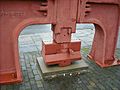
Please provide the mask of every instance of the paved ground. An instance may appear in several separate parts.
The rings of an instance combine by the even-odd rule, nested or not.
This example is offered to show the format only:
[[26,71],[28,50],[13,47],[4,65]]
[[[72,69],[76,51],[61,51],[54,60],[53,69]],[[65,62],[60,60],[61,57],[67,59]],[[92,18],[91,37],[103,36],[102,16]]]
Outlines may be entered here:
[[[38,68],[36,64],[36,57],[41,56],[40,49],[41,51],[41,39],[43,39],[46,41],[51,41],[52,39],[52,33],[48,32],[43,32],[39,34],[25,35],[21,35],[19,38],[19,46],[21,69],[22,69],[23,77],[24,81],[20,84],[9,85],[5,85],[1,86],[1,90],[120,90],[120,66],[116,66],[107,68],[101,68],[94,63],[90,61],[87,59],[87,55],[91,47],[92,42],[94,33],[94,30],[88,29],[84,29],[80,30],[77,30],[77,34],[74,34],[73,37],[74,40],[79,39],[82,41],[82,51],[81,49],[82,54],[85,58],[85,62],[89,65],[89,72],[85,74],[76,76],[72,76],[64,77],[65,76],[60,77],[50,80],[43,81],[39,72]],[[116,50],[116,57],[120,58],[120,50],[118,47]]]
[[[43,25],[32,25],[25,28],[26,29],[22,31],[21,34],[21,35],[25,35],[32,34],[41,33],[50,32],[51,28],[51,24],[45,24]],[[77,30],[90,29],[94,29],[94,25],[92,24],[77,24],[76,27]],[[119,31],[119,36],[117,46],[118,47],[120,48],[120,33]],[[86,33],[86,32],[85,31],[85,33]],[[88,33],[88,32],[87,31],[87,33]]]

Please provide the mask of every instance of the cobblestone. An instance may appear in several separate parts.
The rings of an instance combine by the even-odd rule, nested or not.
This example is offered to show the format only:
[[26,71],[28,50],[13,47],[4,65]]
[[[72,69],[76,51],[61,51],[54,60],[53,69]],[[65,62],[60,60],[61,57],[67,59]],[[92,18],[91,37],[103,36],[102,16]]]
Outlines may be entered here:
[[36,81],[41,79],[39,75],[36,75],[35,78]]
[[33,70],[34,75],[35,75],[39,74],[37,70]]

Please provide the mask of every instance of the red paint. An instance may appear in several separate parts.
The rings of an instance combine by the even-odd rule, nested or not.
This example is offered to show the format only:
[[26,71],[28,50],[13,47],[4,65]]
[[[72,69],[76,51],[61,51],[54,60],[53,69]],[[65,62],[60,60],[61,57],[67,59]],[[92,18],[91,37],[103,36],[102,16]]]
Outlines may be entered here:
[[[56,19],[55,17],[56,23],[55,22],[53,26],[52,25],[53,35],[53,44],[48,44],[50,45],[43,44],[43,53],[42,51],[43,57],[47,65],[59,64],[59,66],[65,66],[70,65],[73,61],[78,60],[80,60],[81,59],[80,50],[81,43],[80,42],[76,42],[72,43],[71,40],[71,35],[74,31],[75,33],[76,26],[77,12],[77,8],[78,0],[55,0],[56,12],[55,10],[56,14]],[[73,53],[70,52],[72,49]],[[67,7],[66,5],[67,3]]]
[[70,65],[72,61],[81,59],[80,50],[81,42],[71,42],[71,34],[75,32],[76,30],[76,23],[91,23],[95,24],[96,30],[91,52],[90,51],[89,57],[102,67],[105,67],[120,64],[119,62],[117,62],[114,56],[116,44],[117,42],[118,33],[119,21],[119,0],[49,0],[46,2],[40,2],[40,0],[28,0],[30,1],[16,0],[11,1],[5,0],[1,0],[0,3],[0,57],[0,84],[9,83],[15,83],[20,82],[22,81],[22,77],[21,72],[19,61],[18,46],[18,37],[21,31],[26,27],[33,24],[52,24],[53,36],[54,40],[52,44],[44,44],[43,42],[43,49],[42,53],[45,60],[46,64],[50,65],[51,64],[58,64],[62,66]]
[[43,46],[42,54],[46,64],[48,65],[59,64],[59,66],[65,66],[70,65],[73,61],[78,60],[80,60],[81,59],[80,50],[81,43],[79,42],[75,42],[67,43],[59,44],[55,43],[51,44],[44,44],[44,41],[42,46]]
[[93,60],[99,65],[102,67],[106,67],[114,65],[116,65],[120,64],[117,59],[116,60],[114,53],[115,55],[115,50],[117,41],[119,26],[119,15],[120,11],[119,6],[119,0],[80,0],[83,2],[79,2],[78,18],[78,22],[81,23],[93,23],[95,26],[95,34],[93,43],[91,52],[90,53],[88,56]]

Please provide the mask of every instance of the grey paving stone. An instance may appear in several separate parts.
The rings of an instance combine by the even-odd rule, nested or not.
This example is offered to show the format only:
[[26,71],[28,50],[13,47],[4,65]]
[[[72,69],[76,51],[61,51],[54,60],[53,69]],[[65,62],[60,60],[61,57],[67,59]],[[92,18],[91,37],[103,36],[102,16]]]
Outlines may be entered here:
[[35,82],[34,77],[32,81],[30,78],[30,84],[32,85],[36,85],[36,80]]
[[27,68],[25,66],[25,62],[23,61],[21,61],[22,70],[23,69]]
[[31,67],[29,63],[25,65],[27,66],[25,67],[30,68]]
[[20,52],[28,52],[37,51],[36,45],[28,45],[30,46],[21,47]]
[[32,70],[36,70],[36,64],[32,65],[31,66]]
[[43,87],[42,81],[39,80],[38,82],[38,80],[36,81],[37,85],[38,88]]
[[34,76],[33,72],[29,72],[28,75],[29,79],[32,78],[34,78]]
[[35,75],[35,79],[36,81],[41,80],[40,75]]
[[14,85],[13,90],[19,90],[20,89],[20,85]]
[[7,85],[6,88],[7,86],[7,90],[13,90],[14,86],[15,85]]
[[30,68],[27,68],[27,72],[30,73],[32,72],[31,66]]
[[27,70],[25,66],[24,67],[23,65],[22,70]]
[[31,89],[34,90],[39,90],[39,89],[35,83],[34,85],[32,85]]
[[22,71],[23,73],[23,75],[24,77],[28,75],[27,70],[26,71]]
[[31,90],[31,87],[30,82],[26,82],[25,85],[25,89],[27,90]]
[[38,72],[38,70],[33,70],[34,75],[40,74]]
[[35,64],[32,60],[30,63],[31,66],[34,66]]
[[29,77],[28,76],[24,76],[23,78],[25,82],[29,82]]
[[37,89],[39,90],[45,90],[45,89],[40,87],[40,88]]
[[[25,90],[25,87],[24,86],[20,86],[19,90]],[[17,89],[16,88],[16,90],[17,90]]]
[[23,52],[21,53],[20,51],[19,54],[20,61],[24,61],[24,56]]
[[7,90],[7,87],[4,85],[1,86],[0,84],[0,90]]

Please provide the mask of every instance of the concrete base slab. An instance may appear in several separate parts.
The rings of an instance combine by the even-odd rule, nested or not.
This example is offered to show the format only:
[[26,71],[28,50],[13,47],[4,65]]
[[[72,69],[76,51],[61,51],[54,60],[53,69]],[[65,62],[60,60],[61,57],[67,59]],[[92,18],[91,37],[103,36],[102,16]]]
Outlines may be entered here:
[[80,60],[73,62],[70,66],[62,67],[57,66],[59,65],[54,65],[50,66],[46,65],[42,57],[38,57],[37,59],[37,63],[40,70],[42,74],[43,78],[53,78],[59,76],[64,76],[71,75],[69,76],[77,75],[83,73],[88,72],[88,66],[85,62],[84,60]]

